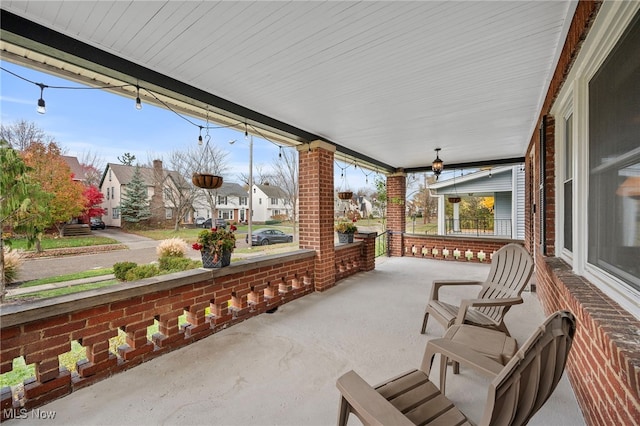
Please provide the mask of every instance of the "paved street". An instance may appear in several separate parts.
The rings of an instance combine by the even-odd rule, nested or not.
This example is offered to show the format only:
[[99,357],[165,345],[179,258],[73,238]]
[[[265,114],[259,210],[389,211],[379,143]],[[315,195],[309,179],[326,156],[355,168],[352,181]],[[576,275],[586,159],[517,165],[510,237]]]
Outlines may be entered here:
[[109,268],[116,262],[130,261],[138,263],[148,263],[157,259],[156,248],[158,241],[128,233],[123,232],[117,229],[94,230],[95,235],[112,238],[129,247],[129,249],[103,252],[95,254],[87,254],[71,256],[31,259],[25,260],[20,272],[19,281],[25,281],[101,268]]
[[[159,241],[124,232],[116,228],[109,228],[105,230],[94,230],[95,235],[112,238],[125,245],[128,249],[102,252],[94,254],[88,254],[69,256],[32,259],[26,259],[21,269],[18,281],[22,282],[42,278],[86,271],[91,269],[106,268],[112,267],[114,263],[128,261],[144,264],[157,260],[156,247]],[[237,248],[245,248],[249,246],[245,241],[245,234],[239,234],[236,243]],[[186,256],[195,259],[200,259],[200,253],[189,248]],[[262,252],[255,255],[268,254]],[[248,258],[253,255],[244,255]]]

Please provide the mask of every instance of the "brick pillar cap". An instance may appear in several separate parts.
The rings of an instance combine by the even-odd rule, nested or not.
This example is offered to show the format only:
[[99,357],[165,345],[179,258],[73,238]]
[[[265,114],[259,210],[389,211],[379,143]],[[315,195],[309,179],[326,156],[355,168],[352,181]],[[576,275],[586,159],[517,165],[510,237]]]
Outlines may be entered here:
[[309,143],[296,146],[296,149],[301,152],[306,151],[310,149],[320,148],[326,151],[332,152],[336,152],[336,146],[324,141],[320,140],[316,140]]
[[400,168],[401,169],[397,169],[396,172],[391,173],[387,174],[387,177],[406,177],[407,175],[408,174],[404,172],[404,169]]

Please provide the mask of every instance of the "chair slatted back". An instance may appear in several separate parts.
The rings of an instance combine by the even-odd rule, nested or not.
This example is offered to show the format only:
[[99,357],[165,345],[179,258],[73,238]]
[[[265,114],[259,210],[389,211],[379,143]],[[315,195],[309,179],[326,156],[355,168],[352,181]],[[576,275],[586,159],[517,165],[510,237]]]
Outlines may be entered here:
[[[478,298],[483,299],[491,299],[517,297],[521,294],[529,280],[533,272],[534,264],[532,257],[521,245],[512,243],[504,246],[497,251],[493,256],[490,271],[486,281],[479,293]],[[497,306],[495,307],[484,307],[476,309],[499,323],[504,315],[505,306]]]
[[555,389],[564,370],[575,332],[576,326],[574,315],[568,311],[558,311],[547,318],[534,334],[525,342],[521,348],[498,375],[490,384],[484,416],[480,424],[497,426],[506,425],[525,425],[547,400]]

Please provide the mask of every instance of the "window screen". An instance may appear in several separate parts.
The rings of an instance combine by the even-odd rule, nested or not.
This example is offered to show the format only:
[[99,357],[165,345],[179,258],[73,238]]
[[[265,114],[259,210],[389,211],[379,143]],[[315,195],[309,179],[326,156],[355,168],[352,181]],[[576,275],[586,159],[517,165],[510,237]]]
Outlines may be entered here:
[[640,290],[640,71],[640,13],[638,13],[602,66],[589,83],[589,183],[588,214],[588,261]]

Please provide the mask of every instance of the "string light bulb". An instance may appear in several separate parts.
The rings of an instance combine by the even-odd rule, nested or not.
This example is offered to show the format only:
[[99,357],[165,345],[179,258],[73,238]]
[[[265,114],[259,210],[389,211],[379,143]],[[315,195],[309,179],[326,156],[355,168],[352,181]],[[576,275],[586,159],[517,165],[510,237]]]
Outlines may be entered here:
[[199,129],[200,133],[198,139],[198,145],[202,146],[201,145],[203,144],[203,140],[201,132],[202,132],[202,128],[204,127],[200,126],[199,125]]
[[142,108],[141,100],[139,94],[140,89],[138,85],[136,85],[137,93],[135,107],[137,110],[141,110]]
[[248,140],[248,131],[247,124],[245,121],[245,140]]
[[41,83],[36,84],[40,87],[41,91],[40,97],[37,102],[37,109],[36,111],[40,114],[44,114],[46,113],[46,109],[45,102],[43,98],[43,92],[44,88],[49,86],[47,86]]
[[279,149],[279,158],[282,158],[282,146],[280,146]]

